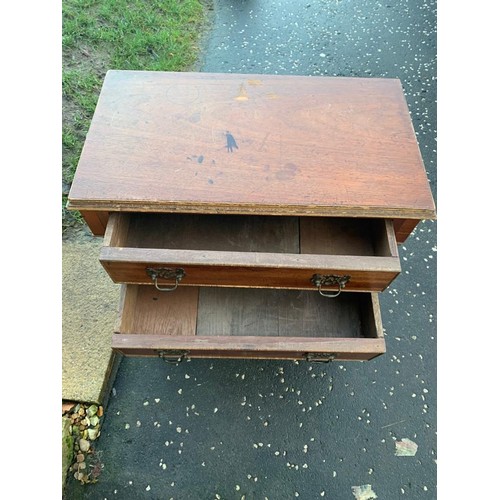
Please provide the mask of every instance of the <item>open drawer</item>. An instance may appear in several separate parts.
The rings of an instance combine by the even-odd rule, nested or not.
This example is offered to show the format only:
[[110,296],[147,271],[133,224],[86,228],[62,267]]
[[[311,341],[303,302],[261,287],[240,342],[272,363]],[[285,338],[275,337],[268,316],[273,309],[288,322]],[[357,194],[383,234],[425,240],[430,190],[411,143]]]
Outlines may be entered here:
[[313,291],[193,287],[181,287],[173,293],[163,293],[150,286],[122,285],[120,312],[112,343],[113,349],[127,356],[159,356],[175,362],[183,358],[237,358],[302,359],[311,361],[350,360],[368,360],[386,352],[377,293],[344,293],[334,299],[325,298]]
[[111,213],[109,219],[99,260],[115,283],[146,284],[168,289],[178,285],[255,288],[317,289],[334,294],[343,289],[347,291],[383,291],[401,271],[392,220],[380,219],[268,216],[179,214],[175,213]]

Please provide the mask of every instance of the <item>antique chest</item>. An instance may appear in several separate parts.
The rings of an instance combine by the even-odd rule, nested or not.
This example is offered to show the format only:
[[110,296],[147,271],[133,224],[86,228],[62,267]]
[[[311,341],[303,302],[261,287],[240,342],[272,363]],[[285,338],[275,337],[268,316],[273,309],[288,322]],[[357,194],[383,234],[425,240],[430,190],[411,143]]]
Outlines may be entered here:
[[378,296],[401,272],[397,248],[421,220],[435,218],[435,207],[401,85],[396,79],[122,71],[108,71],[70,191],[68,208],[80,211],[94,235],[103,237],[100,261],[113,281],[122,285],[122,294],[112,348],[126,355],[162,357],[175,360],[187,357],[216,357],[326,360],[367,360],[386,352]]

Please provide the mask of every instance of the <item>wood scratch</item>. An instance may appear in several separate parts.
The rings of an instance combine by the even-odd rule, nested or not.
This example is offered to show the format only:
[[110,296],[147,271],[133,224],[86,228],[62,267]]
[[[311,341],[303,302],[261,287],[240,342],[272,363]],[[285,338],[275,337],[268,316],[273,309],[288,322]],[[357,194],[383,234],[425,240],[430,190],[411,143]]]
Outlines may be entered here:
[[263,151],[262,150],[270,134],[270,132],[267,132],[267,133],[264,138],[262,142],[260,148],[259,146],[259,151]]
[[234,99],[238,101],[247,101],[248,99],[248,94],[244,85],[245,84],[241,84],[239,91],[239,94]]

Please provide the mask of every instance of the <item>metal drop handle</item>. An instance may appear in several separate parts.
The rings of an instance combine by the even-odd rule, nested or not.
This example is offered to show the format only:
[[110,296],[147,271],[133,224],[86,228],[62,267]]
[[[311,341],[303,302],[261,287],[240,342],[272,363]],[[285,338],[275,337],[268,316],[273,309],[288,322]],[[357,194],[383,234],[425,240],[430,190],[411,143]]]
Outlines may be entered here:
[[[330,298],[335,298],[339,296],[342,290],[350,279],[350,276],[346,275],[342,276],[334,275],[324,275],[316,274],[311,278],[311,282],[317,287],[319,294],[325,297]],[[336,286],[337,290],[332,293],[325,292],[322,288],[324,286]]]
[[[177,289],[179,283],[185,275],[184,269],[180,268],[175,269],[169,268],[147,268],[146,272],[151,278],[156,289],[162,292],[169,292],[173,291]],[[175,285],[168,287],[160,287],[158,284],[158,278],[165,279],[175,279]]]
[[336,359],[336,355],[333,353],[306,353],[305,355],[305,359],[309,362],[326,363],[330,362]]
[[189,351],[177,350],[158,350],[157,353],[159,357],[165,362],[171,364],[177,364],[188,358]]

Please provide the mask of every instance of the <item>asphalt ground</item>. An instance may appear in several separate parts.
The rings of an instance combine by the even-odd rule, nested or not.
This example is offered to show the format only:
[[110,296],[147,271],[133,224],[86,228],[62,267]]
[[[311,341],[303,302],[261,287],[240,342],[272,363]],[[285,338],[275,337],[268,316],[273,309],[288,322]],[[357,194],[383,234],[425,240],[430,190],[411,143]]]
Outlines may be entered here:
[[[97,484],[83,486],[71,479],[66,490],[67,499],[255,499],[283,500],[290,499],[431,499],[437,497],[436,406],[436,221],[423,221],[399,249],[403,272],[380,297],[388,353],[368,363],[332,363],[324,365],[278,361],[193,360],[174,366],[157,359],[124,359],[120,365],[96,448],[104,468]],[[214,26],[207,39],[200,70],[207,72],[227,72],[399,78],[402,83],[433,193],[436,198],[436,2],[421,0],[352,1],[300,0],[214,0]],[[418,445],[415,456],[396,456],[396,444],[405,438]]]

